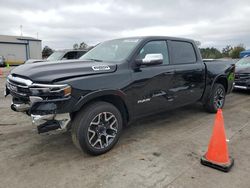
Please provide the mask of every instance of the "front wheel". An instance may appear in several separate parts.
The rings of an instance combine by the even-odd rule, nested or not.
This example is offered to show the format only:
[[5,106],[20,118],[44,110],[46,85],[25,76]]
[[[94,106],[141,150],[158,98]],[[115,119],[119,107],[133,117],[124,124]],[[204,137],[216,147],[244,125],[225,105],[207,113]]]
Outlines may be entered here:
[[122,129],[122,117],[119,110],[113,105],[109,103],[105,102],[97,102],[91,104],[87,106],[77,113],[72,123],[72,139],[75,145],[81,150],[93,155],[99,155],[104,153],[110,150],[117,142],[120,136]]
[[218,109],[222,109],[224,105],[225,101],[226,94],[225,89],[223,85],[218,83],[215,83],[211,93],[210,97],[205,104],[205,107],[207,111],[212,113],[216,113]]

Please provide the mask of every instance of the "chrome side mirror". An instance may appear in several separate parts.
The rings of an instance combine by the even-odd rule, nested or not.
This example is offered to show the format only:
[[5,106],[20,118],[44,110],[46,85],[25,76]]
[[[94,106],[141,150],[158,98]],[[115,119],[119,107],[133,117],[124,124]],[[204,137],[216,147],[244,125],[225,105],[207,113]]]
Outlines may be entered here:
[[157,53],[153,54],[146,54],[146,56],[142,59],[136,60],[137,65],[146,65],[150,66],[151,65],[155,65],[162,64],[163,62],[163,55],[160,53]]

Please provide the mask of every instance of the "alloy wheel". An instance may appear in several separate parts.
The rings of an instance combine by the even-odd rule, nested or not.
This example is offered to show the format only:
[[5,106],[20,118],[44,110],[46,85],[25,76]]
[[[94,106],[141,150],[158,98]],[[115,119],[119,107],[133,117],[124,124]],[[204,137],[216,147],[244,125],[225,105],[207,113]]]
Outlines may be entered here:
[[118,122],[115,116],[110,112],[101,112],[93,118],[88,128],[88,140],[90,145],[96,149],[102,149],[108,147],[113,141],[117,134],[118,124]]
[[222,108],[224,104],[225,96],[224,92],[222,88],[218,88],[215,93],[214,98],[214,104],[217,109]]

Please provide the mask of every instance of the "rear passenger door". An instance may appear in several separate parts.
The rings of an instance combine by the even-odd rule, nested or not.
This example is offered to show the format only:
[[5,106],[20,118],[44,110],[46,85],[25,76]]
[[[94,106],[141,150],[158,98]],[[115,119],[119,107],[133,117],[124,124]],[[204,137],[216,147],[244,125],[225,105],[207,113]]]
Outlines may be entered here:
[[203,93],[205,86],[205,66],[201,59],[197,57],[194,45],[190,42],[186,41],[175,41],[171,40],[173,41],[168,41],[170,47],[171,57],[170,63],[175,66],[175,70],[173,87],[171,91],[172,91],[174,96],[175,102],[175,107],[181,106],[192,103],[199,100]]

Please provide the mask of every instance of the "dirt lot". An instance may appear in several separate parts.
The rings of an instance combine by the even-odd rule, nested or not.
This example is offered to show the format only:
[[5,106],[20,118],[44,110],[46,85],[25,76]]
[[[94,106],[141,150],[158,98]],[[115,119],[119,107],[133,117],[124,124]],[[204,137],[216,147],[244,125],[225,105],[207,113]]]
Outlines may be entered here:
[[[95,157],[79,152],[73,145],[69,133],[46,135],[38,135],[28,116],[18,113],[13,112],[9,109],[10,97],[5,98],[2,96],[5,78],[0,78],[0,172],[0,187],[6,188],[9,187],[82,187],[132,187],[167,187],[171,188],[196,187],[210,188],[211,187],[250,187],[250,181],[249,177],[250,171],[250,146],[250,92],[234,92],[228,96],[224,110],[225,125],[228,139],[230,139],[229,145],[230,153],[235,159],[235,165],[230,173],[225,173],[200,165],[199,161],[201,156],[206,151],[214,120],[214,115],[205,112],[201,105],[197,104],[161,114],[138,122],[125,129],[120,141],[113,150],[101,156]],[[7,70],[4,70],[5,76]]]

